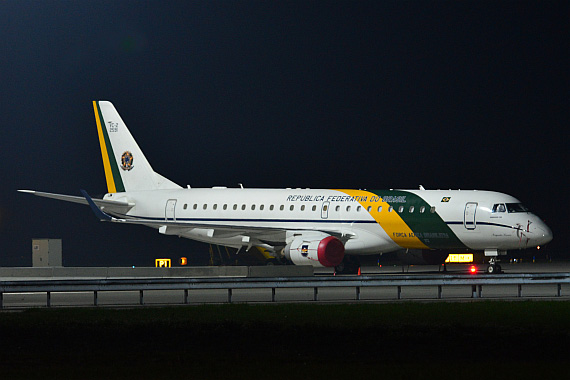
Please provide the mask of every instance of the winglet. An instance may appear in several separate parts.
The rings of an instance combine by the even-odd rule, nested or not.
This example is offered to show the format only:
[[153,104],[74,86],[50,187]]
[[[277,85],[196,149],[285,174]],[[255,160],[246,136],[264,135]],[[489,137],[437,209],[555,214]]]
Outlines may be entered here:
[[109,215],[104,212],[96,205],[92,199],[85,190],[81,189],[80,191],[81,193],[85,198],[98,219],[102,221],[111,221],[113,218]]

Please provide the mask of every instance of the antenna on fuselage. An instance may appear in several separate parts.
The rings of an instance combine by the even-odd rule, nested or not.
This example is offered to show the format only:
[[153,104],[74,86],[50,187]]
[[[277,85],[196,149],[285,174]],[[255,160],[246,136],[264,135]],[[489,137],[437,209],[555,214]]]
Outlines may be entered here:
[[423,185],[420,184],[419,186],[419,190],[425,190],[425,187],[424,189]]

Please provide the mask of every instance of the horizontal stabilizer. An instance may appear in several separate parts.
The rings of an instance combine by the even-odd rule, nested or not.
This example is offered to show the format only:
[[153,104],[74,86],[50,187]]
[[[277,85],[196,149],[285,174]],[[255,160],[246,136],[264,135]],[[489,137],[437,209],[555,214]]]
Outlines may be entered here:
[[[122,214],[126,214],[130,209],[134,207],[134,203],[118,201],[114,201],[99,199],[93,199],[93,201],[98,207],[110,212],[114,212]],[[18,190],[19,192],[31,194],[36,196],[50,198],[70,202],[82,204],[89,205],[89,203],[85,197],[66,195],[62,194],[58,194],[28,190]]]

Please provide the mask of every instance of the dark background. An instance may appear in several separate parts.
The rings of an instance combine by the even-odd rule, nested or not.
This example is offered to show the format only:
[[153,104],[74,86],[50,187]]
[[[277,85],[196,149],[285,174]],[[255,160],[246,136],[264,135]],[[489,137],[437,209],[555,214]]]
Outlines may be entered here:
[[96,197],[107,192],[91,100],[112,100],[156,171],[182,186],[203,187],[217,186],[343,188],[448,188],[494,190],[514,195],[543,218],[554,232],[554,240],[542,251],[560,259],[566,257],[567,228],[563,225],[567,209],[569,98],[569,2],[555,2],[293,1],[281,2],[249,1],[141,1],[54,2],[21,1],[0,3],[0,109],[1,121],[0,266],[31,266],[31,238],[63,238],[64,266],[154,265],[154,258],[188,256],[191,263],[207,263],[208,245],[161,235],[147,227],[100,224],[87,207],[16,193],[19,188],[78,195],[82,187]]

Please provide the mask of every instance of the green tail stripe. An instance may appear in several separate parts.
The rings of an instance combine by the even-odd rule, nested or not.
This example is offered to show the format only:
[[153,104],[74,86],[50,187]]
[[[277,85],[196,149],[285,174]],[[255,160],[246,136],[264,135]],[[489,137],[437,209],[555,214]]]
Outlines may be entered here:
[[99,102],[97,102],[97,108],[105,141],[109,158],[111,168],[116,189],[117,192],[125,192],[125,189],[115,157],[114,153],[108,134],[104,118],[101,111],[99,106]]

